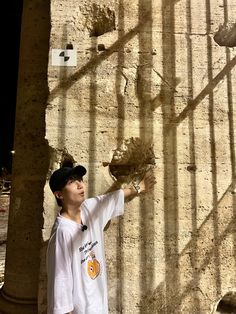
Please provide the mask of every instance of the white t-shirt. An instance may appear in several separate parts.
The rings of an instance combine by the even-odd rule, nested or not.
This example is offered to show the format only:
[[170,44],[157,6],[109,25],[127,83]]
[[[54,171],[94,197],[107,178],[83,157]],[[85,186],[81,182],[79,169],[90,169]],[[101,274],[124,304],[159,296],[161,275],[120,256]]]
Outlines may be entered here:
[[54,224],[48,246],[47,257],[48,287],[48,314],[63,314],[71,312],[74,314],[108,314],[107,284],[104,248],[103,230],[109,220],[112,218],[123,214],[124,208],[124,196],[123,189],[110,193],[85,200],[81,206],[81,219],[84,225],[88,226],[86,230],[82,231],[82,225],[75,222],[60,215],[57,218]]

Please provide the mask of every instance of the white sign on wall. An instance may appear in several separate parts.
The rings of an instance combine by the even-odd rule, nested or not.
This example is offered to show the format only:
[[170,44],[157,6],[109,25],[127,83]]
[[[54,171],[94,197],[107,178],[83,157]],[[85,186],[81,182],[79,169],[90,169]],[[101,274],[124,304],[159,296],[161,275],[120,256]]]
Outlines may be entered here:
[[52,66],[76,66],[77,64],[77,53],[76,49],[52,49],[51,52],[51,62]]

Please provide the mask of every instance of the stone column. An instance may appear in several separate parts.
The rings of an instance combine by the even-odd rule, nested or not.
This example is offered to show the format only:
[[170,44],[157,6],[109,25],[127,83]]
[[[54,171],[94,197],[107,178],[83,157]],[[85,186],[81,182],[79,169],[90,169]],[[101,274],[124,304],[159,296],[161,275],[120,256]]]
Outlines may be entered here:
[[18,313],[37,313],[38,280],[39,272],[40,249],[42,238],[41,234],[43,222],[43,192],[48,166],[47,161],[49,160],[47,146],[44,138],[45,116],[45,110],[48,93],[47,80],[48,53],[50,25],[49,20],[50,2],[41,0],[32,1],[26,0],[23,4],[18,81],[15,132],[14,145],[15,155],[13,163],[13,178],[11,195],[9,216],[4,285],[1,290],[0,297],[0,312],[9,314]]

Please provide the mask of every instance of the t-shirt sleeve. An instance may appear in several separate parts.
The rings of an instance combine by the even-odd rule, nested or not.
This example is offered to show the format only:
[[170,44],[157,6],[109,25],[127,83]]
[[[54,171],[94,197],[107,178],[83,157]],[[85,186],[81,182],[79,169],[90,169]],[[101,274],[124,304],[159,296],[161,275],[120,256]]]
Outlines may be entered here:
[[51,239],[49,243],[47,255],[48,284],[48,313],[53,314],[58,314],[71,312],[73,309],[73,301],[72,297],[73,285],[71,264],[72,254],[72,241],[70,233],[66,230],[58,228],[56,232]]
[[99,205],[98,204],[99,210],[98,208],[99,214],[99,219],[102,226],[104,228],[110,219],[123,214],[124,212],[124,193],[122,189],[112,192],[103,195],[97,196],[98,201]]

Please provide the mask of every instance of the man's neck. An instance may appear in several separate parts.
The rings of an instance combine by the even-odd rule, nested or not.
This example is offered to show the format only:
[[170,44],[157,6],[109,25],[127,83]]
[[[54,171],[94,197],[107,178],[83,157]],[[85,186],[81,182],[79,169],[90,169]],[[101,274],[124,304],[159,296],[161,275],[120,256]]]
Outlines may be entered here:
[[80,207],[78,208],[66,208],[68,209],[63,208],[61,209],[60,214],[62,216],[68,219],[75,221],[77,223],[81,224],[81,212]]

